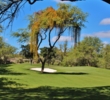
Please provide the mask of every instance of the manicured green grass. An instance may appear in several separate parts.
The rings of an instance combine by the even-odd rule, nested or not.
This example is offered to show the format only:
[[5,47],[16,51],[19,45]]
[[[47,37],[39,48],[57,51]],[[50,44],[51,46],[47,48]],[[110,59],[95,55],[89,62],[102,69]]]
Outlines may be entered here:
[[27,63],[23,64],[16,64],[4,65],[0,65],[0,100],[45,100],[110,100],[110,70],[92,67],[69,67],[55,66],[51,66],[50,64],[49,68],[56,69],[57,71],[57,73],[51,73],[53,74],[45,73],[43,74],[39,72],[30,70],[30,68],[40,67],[40,65],[31,65]]

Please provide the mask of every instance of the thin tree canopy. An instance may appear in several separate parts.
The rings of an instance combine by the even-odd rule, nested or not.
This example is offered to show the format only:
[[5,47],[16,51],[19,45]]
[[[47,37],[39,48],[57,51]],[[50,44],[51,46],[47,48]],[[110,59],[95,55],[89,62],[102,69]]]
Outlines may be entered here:
[[[79,39],[80,33],[81,28],[84,27],[84,22],[86,21],[87,13],[82,12],[79,8],[66,4],[60,4],[59,3],[58,8],[57,10],[53,9],[55,8],[49,7],[41,11],[37,12],[33,14],[33,20],[31,20],[30,25],[31,32],[30,35],[30,43],[31,53],[32,51],[34,55],[39,57],[39,54],[37,52],[42,42],[46,39],[48,39],[49,46],[49,50],[48,55],[49,55],[57,42],[60,38],[63,33],[68,29],[70,32],[72,37],[74,38],[76,44]],[[57,30],[56,31],[57,38],[54,43],[51,43],[51,35],[53,34],[53,30]],[[49,56],[45,57],[44,61],[41,60],[42,63],[45,63],[48,58],[48,57]],[[43,68],[42,69],[43,71]]]

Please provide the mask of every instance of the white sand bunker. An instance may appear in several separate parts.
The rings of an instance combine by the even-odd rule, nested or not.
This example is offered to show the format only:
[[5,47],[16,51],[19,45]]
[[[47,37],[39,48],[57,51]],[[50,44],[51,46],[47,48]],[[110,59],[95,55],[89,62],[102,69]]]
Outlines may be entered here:
[[[48,68],[44,68],[44,72],[53,73],[58,71],[53,69]],[[32,68],[29,70],[41,71],[41,68]]]

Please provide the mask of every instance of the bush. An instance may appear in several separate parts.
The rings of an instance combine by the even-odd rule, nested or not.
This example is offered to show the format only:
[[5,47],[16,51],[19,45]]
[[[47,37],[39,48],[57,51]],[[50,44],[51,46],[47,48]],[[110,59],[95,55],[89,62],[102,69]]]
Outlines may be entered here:
[[23,59],[19,59],[18,58],[17,63],[23,63]]
[[60,65],[61,63],[61,61],[59,60],[55,60],[54,64],[56,65]]
[[23,62],[30,62],[30,59],[23,59]]

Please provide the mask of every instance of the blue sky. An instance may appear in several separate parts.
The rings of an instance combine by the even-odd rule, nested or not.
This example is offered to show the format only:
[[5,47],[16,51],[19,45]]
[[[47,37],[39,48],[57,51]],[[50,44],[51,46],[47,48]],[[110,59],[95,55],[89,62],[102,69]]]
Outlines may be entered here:
[[[64,2],[62,3],[67,3],[77,7],[81,9],[84,12],[86,12],[90,15],[87,18],[87,22],[85,24],[86,27],[81,29],[81,40],[86,36],[96,36],[100,38],[105,44],[110,43],[110,11],[110,4],[107,4],[107,3],[100,0],[84,0],[86,1],[72,2]],[[15,20],[13,24],[12,31],[16,31],[20,28],[24,28],[27,27],[28,23],[27,19],[27,15],[33,14],[34,12],[45,9],[47,7],[51,6],[56,9],[57,9],[57,2],[58,4],[60,0],[44,0],[42,1],[36,2],[35,4],[31,6],[28,4],[27,4],[23,7]],[[15,38],[11,37],[10,34],[12,33],[10,28],[6,30],[2,35],[7,43],[8,43],[15,47],[20,48],[20,45]],[[69,33],[65,33],[61,38],[57,44],[59,44],[66,39],[69,41],[71,40],[69,35],[67,34]],[[48,45],[47,41],[40,46],[48,46]],[[54,35],[52,38],[52,41],[54,41],[55,37]],[[70,44],[68,45],[72,45],[73,43],[74,42],[69,42]],[[8,24],[6,23],[5,23],[3,24]]]

